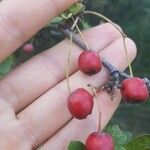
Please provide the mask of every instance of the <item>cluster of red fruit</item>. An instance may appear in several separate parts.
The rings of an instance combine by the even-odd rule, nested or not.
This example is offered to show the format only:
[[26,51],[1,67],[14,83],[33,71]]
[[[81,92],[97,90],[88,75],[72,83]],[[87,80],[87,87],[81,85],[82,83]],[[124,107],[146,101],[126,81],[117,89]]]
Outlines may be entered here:
[[[68,106],[69,110],[73,117],[77,118],[78,119],[85,119],[88,115],[92,113],[93,105],[93,98],[91,94],[86,90],[82,88],[78,88],[69,95],[68,100]],[[145,80],[135,77],[131,78],[129,78],[122,81],[120,90],[122,95],[125,99],[128,102],[133,103],[137,103],[144,102],[148,99],[149,95],[149,92],[147,86],[144,81]],[[88,50],[81,53],[78,60],[79,69],[84,73],[90,75],[91,75],[95,74],[101,71],[102,66],[102,62],[100,57],[96,52]],[[95,132],[91,134],[90,134],[86,141],[86,150],[114,150],[114,146],[112,137],[108,134],[99,132]]]

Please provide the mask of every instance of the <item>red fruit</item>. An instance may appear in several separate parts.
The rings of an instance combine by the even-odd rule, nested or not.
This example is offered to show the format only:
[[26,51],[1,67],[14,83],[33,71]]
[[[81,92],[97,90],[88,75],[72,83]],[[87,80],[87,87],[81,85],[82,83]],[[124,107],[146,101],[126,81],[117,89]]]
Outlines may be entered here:
[[110,134],[97,132],[92,132],[94,133],[90,134],[86,141],[86,150],[114,150],[113,138],[112,137]]
[[143,79],[137,78],[138,77],[134,77],[132,78],[126,79],[122,82],[121,91],[122,95],[125,99],[128,102],[133,103],[137,103],[144,102],[148,99],[149,95],[149,92],[147,87]]
[[27,44],[23,45],[23,50],[25,53],[29,53],[33,52],[34,48],[32,44],[30,43],[25,43]]
[[90,75],[96,74],[97,73],[101,70],[102,66],[102,62],[99,56],[96,52],[92,51],[88,50],[90,51],[85,51],[80,54],[78,61],[79,69],[84,73]]
[[69,110],[73,117],[77,118],[78,119],[85,119],[88,115],[92,113],[93,105],[94,101],[93,103],[93,98],[88,91],[82,88],[80,88],[76,90],[69,95],[68,100],[68,106]]

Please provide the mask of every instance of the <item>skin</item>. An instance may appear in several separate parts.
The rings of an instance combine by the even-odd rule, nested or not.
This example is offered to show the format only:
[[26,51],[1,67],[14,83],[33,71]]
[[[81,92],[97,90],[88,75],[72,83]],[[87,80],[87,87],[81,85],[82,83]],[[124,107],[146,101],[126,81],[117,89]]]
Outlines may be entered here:
[[[104,68],[100,73],[90,77],[78,71],[77,61],[78,57],[82,50],[74,44],[70,45],[68,40],[65,40],[54,47],[40,54],[21,65],[15,69],[10,73],[0,80],[0,150],[30,150],[39,147],[40,150],[60,149],[65,150],[67,149],[67,145],[71,139],[78,139],[84,141],[91,132],[92,132],[98,129],[99,106],[102,113],[101,123],[102,129],[109,122],[121,99],[119,90],[114,93],[115,99],[112,103],[109,95],[104,92],[100,92],[95,99],[95,104],[93,112],[86,120],[80,121],[72,118],[67,108],[67,102],[66,102],[68,94],[67,85],[65,78],[65,71],[67,60],[67,55],[69,47],[72,51],[72,54],[70,70],[70,80],[71,90],[75,90],[77,88],[85,88],[88,83],[95,85],[102,85],[108,78],[108,74]],[[0,62],[2,62],[8,55],[12,53],[28,39],[43,27],[52,18],[75,2],[76,0],[27,0],[3,0],[0,4]],[[90,29],[84,32],[84,36],[89,44],[90,48],[98,52],[101,56],[109,61],[119,69],[124,70],[127,66],[121,35],[113,26],[107,23]],[[126,43],[130,60],[134,60],[136,53],[136,47],[133,41],[127,38]]]

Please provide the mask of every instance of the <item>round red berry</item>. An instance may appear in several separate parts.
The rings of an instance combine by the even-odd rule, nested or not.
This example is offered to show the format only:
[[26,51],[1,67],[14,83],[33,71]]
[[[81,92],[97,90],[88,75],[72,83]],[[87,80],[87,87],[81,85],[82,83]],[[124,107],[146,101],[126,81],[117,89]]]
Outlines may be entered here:
[[92,113],[93,105],[94,101],[93,103],[93,98],[90,93],[86,90],[82,88],[80,88],[76,90],[71,93],[68,98],[68,106],[69,110],[73,117],[77,118],[78,119],[85,119],[88,115]]
[[23,48],[22,48],[25,53],[29,53],[33,52],[34,49],[33,44],[29,43],[27,43],[23,45]]
[[122,82],[121,89],[122,96],[124,97],[127,102],[133,103],[137,103],[144,102],[148,99],[149,95],[149,92],[147,87],[143,79],[137,78],[138,77],[134,77],[132,78],[126,79]]
[[90,134],[86,141],[86,150],[114,150],[114,145],[112,136],[110,134],[97,132],[94,132]]
[[88,50],[90,51],[85,51],[80,54],[78,61],[79,69],[84,73],[90,75],[96,74],[97,73],[101,70],[102,66],[102,62],[100,58],[100,57],[96,52],[92,51]]

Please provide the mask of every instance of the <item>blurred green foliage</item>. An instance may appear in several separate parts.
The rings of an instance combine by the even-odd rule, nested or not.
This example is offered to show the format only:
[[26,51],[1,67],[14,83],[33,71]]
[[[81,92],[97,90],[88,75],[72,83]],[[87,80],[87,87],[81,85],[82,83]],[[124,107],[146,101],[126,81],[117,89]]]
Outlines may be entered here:
[[109,126],[105,129],[108,134],[112,135],[115,147],[115,150],[128,150],[124,147],[132,138],[132,134],[128,132],[126,132],[120,129],[121,128],[117,125],[112,125],[114,126]]
[[146,134],[148,135],[142,135],[138,137],[134,138],[128,142],[125,146],[125,150],[150,150],[150,135]]
[[0,64],[0,77],[6,74],[10,71],[13,66],[15,62],[15,59],[13,55],[10,55],[4,62]]

